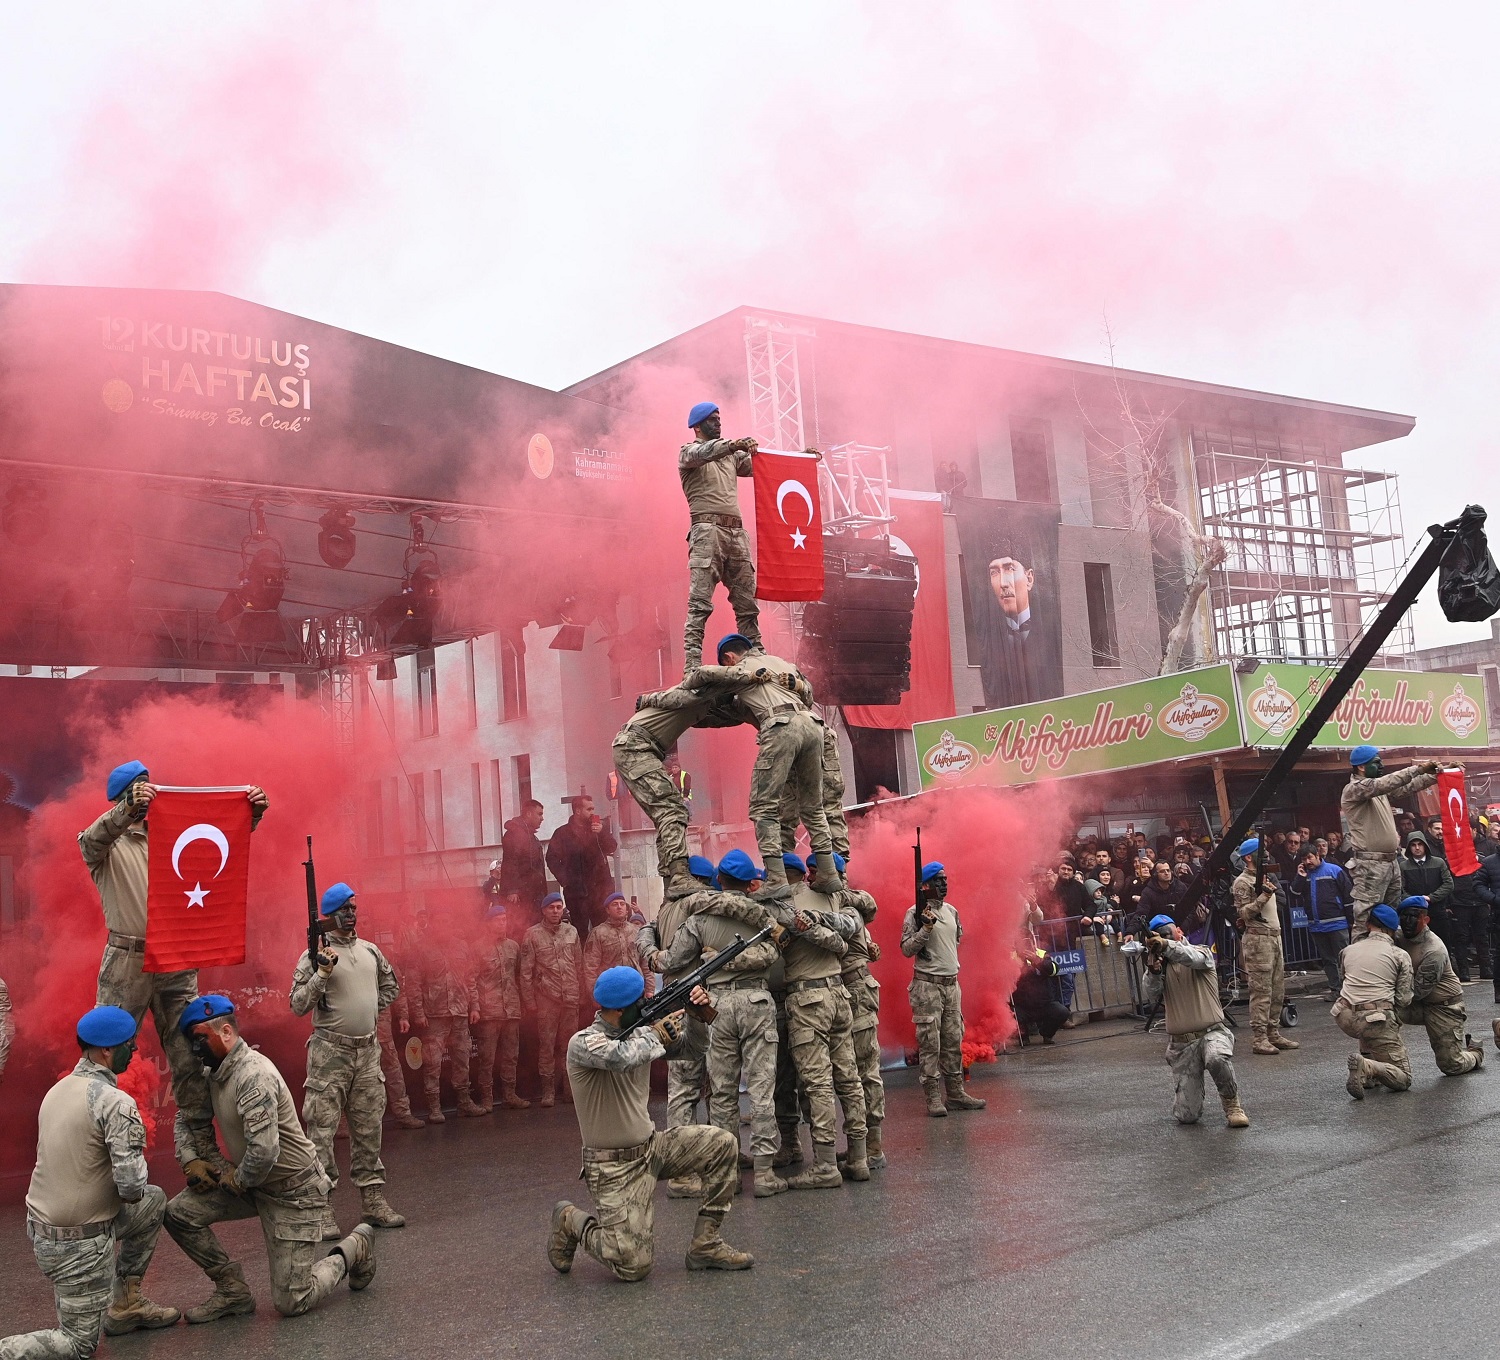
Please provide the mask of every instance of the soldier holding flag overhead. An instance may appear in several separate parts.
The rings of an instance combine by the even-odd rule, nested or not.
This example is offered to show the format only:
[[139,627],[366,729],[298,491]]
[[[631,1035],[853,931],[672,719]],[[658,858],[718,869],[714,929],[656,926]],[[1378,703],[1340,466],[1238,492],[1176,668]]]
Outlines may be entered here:
[[[99,892],[108,932],[97,985],[97,1005],[121,1007],[139,1024],[149,1008],[171,1069],[174,1098],[193,1138],[212,1144],[212,1120],[208,1089],[202,1072],[177,1024],[184,1008],[199,992],[196,968],[153,973],[145,970],[147,923],[148,847],[147,813],[158,792],[145,765],[134,759],[111,771],[105,790],[113,805],[78,837],[82,856]],[[266,794],[252,785],[244,792],[250,803],[252,830],[268,808]]]

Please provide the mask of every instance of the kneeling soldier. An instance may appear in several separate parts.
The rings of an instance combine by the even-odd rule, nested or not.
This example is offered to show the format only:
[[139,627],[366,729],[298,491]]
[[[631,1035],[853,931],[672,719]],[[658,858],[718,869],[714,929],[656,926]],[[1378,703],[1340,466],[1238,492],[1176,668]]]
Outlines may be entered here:
[[1460,1075],[1479,1069],[1483,1060],[1483,1047],[1464,1034],[1467,1016],[1461,985],[1451,965],[1446,945],[1430,928],[1427,899],[1414,896],[1402,900],[1399,912],[1402,933],[1398,942],[1411,958],[1413,966],[1413,1001],[1397,1011],[1402,1024],[1424,1025],[1438,1066],[1445,1075]]

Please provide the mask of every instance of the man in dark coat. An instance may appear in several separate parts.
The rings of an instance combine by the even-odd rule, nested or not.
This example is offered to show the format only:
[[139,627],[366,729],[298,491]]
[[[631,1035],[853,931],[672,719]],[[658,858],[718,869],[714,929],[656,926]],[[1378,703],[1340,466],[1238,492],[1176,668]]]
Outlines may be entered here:
[[572,924],[577,931],[581,942],[585,940],[605,897],[614,887],[613,875],[606,857],[618,850],[618,843],[596,814],[593,797],[583,794],[574,799],[572,817],[553,833],[547,849],[546,864],[561,886]]

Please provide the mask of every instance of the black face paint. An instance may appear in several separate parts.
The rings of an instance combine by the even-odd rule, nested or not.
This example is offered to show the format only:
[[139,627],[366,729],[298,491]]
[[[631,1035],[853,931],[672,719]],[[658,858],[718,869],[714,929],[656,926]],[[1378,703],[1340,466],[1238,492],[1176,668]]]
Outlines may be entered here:
[[1379,756],[1365,763],[1364,770],[1366,778],[1376,779],[1382,777],[1385,772],[1383,762]]
[[1400,913],[1400,921],[1402,933],[1407,939],[1415,939],[1422,931],[1422,927],[1419,914],[1410,911]]
[[190,1046],[193,1053],[201,1063],[212,1071],[217,1071],[223,1060],[223,1056],[219,1054],[213,1046],[208,1036],[196,1033],[190,1036]]
[[333,913],[330,918],[330,922],[335,930],[352,935],[357,934],[357,913],[355,908],[351,906],[346,906]]
[[619,1025],[621,1029],[629,1028],[640,1019],[643,1006],[642,1001],[638,1000],[622,1010]]
[[124,1073],[128,1067],[137,1050],[137,1044],[133,1038],[124,1044],[115,1047],[109,1066],[112,1073],[118,1076]]

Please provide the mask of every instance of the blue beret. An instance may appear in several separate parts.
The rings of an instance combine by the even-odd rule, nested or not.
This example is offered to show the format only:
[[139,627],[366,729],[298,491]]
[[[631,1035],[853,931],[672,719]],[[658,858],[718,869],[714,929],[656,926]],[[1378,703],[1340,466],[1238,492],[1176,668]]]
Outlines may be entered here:
[[[843,856],[834,851],[833,858],[837,872],[841,874],[845,872],[847,866],[847,862]],[[808,867],[816,867],[818,860],[817,854],[809,856]]]
[[938,876],[945,874],[945,866],[942,862],[933,861],[922,866],[921,875],[921,882],[926,883]]
[[339,910],[355,896],[354,890],[345,883],[339,882],[331,886],[323,893],[320,903],[320,915],[326,917]]
[[1413,909],[1418,910],[1429,911],[1428,901],[1420,896],[1408,896],[1399,903],[1399,910]]
[[808,866],[798,855],[789,852],[782,855],[784,867],[805,874]]
[[91,1010],[80,1018],[77,1028],[78,1038],[86,1045],[103,1048],[112,1047],[125,1043],[137,1033],[137,1024],[128,1011],[115,1006],[100,1006]]
[[1379,751],[1377,747],[1367,744],[1363,744],[1354,748],[1350,753],[1350,761],[1351,767],[1358,767],[1378,757]]
[[1370,913],[1370,918],[1378,922],[1393,931],[1398,929],[1400,924],[1396,910],[1383,903],[1374,907]]
[[550,905],[556,903],[560,904],[564,902],[563,895],[559,892],[548,893],[542,900],[541,907],[544,909]]
[[716,647],[715,654],[716,658],[721,656],[725,648],[733,644],[737,644],[747,651],[753,650],[754,644],[742,634],[736,632],[725,635],[719,641]]
[[692,877],[708,882],[712,881],[716,876],[717,871],[712,861],[701,855],[694,855],[689,857],[688,865],[689,873]]
[[718,867],[718,874],[722,877],[728,877],[740,882],[752,882],[758,877],[757,866],[744,850],[736,849],[727,853],[721,860]]
[[690,429],[696,427],[712,414],[719,411],[718,404],[707,401],[697,403],[691,408],[687,423]]
[[623,893],[616,891],[607,895],[603,901],[602,906],[609,907],[610,903],[617,900],[628,904],[628,899]]
[[488,907],[485,913],[485,920],[493,920],[499,918],[506,918],[508,914],[505,904],[496,904]]
[[147,767],[138,760],[132,760],[121,765],[112,770],[107,781],[107,797],[112,801],[117,800],[137,778],[148,775]]
[[615,966],[603,971],[596,980],[593,991],[594,1000],[603,1009],[621,1009],[631,1005],[643,995],[645,988],[644,977],[636,969],[624,966]]
[[198,997],[187,1004],[178,1022],[178,1029],[186,1036],[195,1025],[204,1021],[234,1014],[235,1010],[233,1004],[226,996],[212,994]]
[[754,872],[754,878],[760,881],[764,881],[768,880],[768,871],[762,866],[756,866]]
[[1159,914],[1151,918],[1148,924],[1148,929],[1155,930],[1165,925],[1173,925],[1176,923],[1170,915],[1163,914]]
[[1238,848],[1237,853],[1242,857],[1247,858],[1256,854],[1259,850],[1259,839],[1253,837],[1242,842]]

